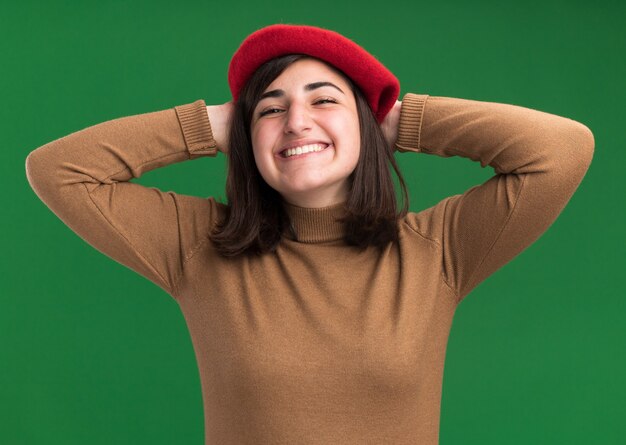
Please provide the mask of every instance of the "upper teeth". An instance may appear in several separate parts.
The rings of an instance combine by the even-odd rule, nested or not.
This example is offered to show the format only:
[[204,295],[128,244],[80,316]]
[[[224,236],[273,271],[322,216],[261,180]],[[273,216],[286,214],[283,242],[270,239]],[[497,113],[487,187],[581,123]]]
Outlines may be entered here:
[[284,157],[289,157],[294,155],[298,155],[311,152],[317,152],[323,150],[328,145],[324,144],[312,144],[291,148],[284,151]]

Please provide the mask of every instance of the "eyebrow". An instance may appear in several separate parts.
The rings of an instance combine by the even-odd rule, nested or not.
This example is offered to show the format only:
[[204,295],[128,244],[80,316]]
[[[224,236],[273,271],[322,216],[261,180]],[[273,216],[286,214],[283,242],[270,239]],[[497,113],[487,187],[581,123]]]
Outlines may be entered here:
[[[309,83],[304,86],[304,90],[308,92],[325,86],[329,86],[334,88],[341,92],[344,96],[345,94],[339,87],[332,83],[327,81],[321,81],[319,82]],[[280,89],[276,89],[263,93],[260,98],[258,102],[266,98],[273,97],[281,97],[285,94],[284,90]]]

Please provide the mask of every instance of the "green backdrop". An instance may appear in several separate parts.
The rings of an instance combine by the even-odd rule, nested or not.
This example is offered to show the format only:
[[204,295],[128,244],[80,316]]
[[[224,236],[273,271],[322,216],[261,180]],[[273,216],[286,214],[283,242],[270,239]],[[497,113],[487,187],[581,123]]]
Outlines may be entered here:
[[[34,194],[26,179],[24,161],[29,152],[50,141],[104,120],[169,108],[201,98],[211,105],[231,100],[225,75],[230,57],[247,34],[270,23],[310,24],[334,29],[363,45],[400,78],[402,91],[515,104],[575,119],[587,125],[595,134],[596,148],[592,164],[580,187],[558,219],[537,242],[475,289],[457,310],[448,345],[444,378],[440,438],[442,444],[623,444],[626,389],[624,276],[626,263],[624,179],[625,142],[623,105],[626,101],[626,7],[624,2],[527,1],[505,6],[501,2],[389,1],[372,3],[319,0],[314,2],[108,1],[22,1],[19,6],[3,2],[0,17],[2,163],[3,197],[0,320],[0,444],[202,444],[203,412],[198,371],[187,327],[175,301],[157,286],[93,249],[62,223]],[[409,186],[411,210],[416,212],[488,179],[495,172],[465,158],[443,158],[405,153],[396,155]],[[134,182],[197,196],[224,196],[226,158],[221,154],[216,158],[203,158],[152,171]]]

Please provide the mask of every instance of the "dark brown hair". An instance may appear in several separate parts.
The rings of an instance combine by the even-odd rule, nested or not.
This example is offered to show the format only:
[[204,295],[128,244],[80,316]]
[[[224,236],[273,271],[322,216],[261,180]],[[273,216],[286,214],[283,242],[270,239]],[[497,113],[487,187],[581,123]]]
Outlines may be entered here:
[[[218,252],[226,258],[247,253],[261,254],[274,251],[285,232],[294,234],[280,194],[266,183],[256,165],[252,148],[250,128],[254,109],[265,89],[290,65],[300,59],[313,57],[299,54],[291,54],[270,60],[257,69],[243,88],[234,106],[229,138],[228,161],[228,174],[226,184],[227,203],[225,218],[216,225],[211,238]],[[370,246],[383,247],[398,240],[397,219],[407,214],[408,207],[408,195],[405,184],[393,155],[394,147],[389,146],[379,125],[361,90],[342,72],[333,66],[325,64],[340,75],[350,86],[355,96],[359,120],[361,147],[358,162],[350,177],[350,191],[345,204],[346,215],[343,219],[346,243],[364,249]],[[403,194],[403,208],[398,214],[395,190],[389,166],[393,168],[398,178]]]

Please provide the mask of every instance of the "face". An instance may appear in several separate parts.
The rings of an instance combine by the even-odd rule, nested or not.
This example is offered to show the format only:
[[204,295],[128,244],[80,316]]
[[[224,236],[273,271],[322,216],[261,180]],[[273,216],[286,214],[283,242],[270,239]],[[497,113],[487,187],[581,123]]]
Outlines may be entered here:
[[346,201],[349,189],[348,178],[357,165],[360,151],[360,139],[359,120],[354,95],[348,83],[336,72],[320,61],[312,59],[301,59],[290,65],[268,86],[254,109],[251,124],[251,135],[255,162],[264,180],[288,202],[301,207],[323,207]]

